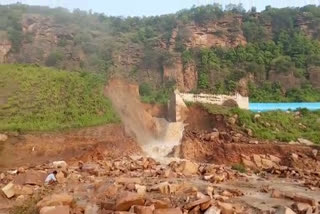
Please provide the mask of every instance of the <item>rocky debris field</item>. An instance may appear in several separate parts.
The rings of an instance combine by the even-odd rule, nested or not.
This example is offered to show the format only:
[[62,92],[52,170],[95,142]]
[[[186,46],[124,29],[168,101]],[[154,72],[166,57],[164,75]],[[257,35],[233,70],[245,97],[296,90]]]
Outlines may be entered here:
[[[311,213],[319,213],[320,189],[320,167],[312,168],[305,167],[301,168],[293,162],[309,162],[308,157],[293,153],[291,159],[292,164],[288,166],[289,160],[285,160],[273,155],[241,155],[241,163],[231,166],[197,162],[184,159],[166,159],[167,163],[161,163],[151,158],[139,156],[127,156],[117,159],[112,159],[102,155],[96,155],[84,160],[63,161],[56,161],[48,164],[2,171],[0,175],[2,195],[0,199],[0,213],[77,214],[133,213],[140,214],[172,214],[187,213],[198,214],[202,213],[209,214],[258,213],[272,213],[283,214],[296,213],[300,214]],[[58,183],[51,186],[44,185],[44,178],[54,170],[58,171],[57,177]],[[319,163],[314,157],[314,162]]]

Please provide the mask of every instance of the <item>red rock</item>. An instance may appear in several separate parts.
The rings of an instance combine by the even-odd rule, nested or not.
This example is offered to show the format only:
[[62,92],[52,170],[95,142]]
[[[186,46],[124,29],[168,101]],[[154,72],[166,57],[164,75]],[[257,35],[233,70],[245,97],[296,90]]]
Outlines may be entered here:
[[40,214],[70,214],[70,210],[69,206],[47,206],[42,208],[41,207]]
[[179,166],[179,171],[181,171],[184,175],[188,176],[196,174],[198,172],[198,168],[199,168],[198,164],[194,163],[190,161],[182,161]]
[[23,184],[38,185],[40,186],[43,185],[46,177],[47,176],[46,173],[38,171],[31,170],[29,171],[25,172],[27,173],[17,175],[14,180],[14,184],[25,185]]
[[162,200],[150,199],[150,201],[148,201],[146,205],[154,205],[155,209],[163,209],[170,208],[171,206],[170,200],[168,198],[167,200],[169,201]]
[[316,206],[317,205],[317,201],[315,199],[304,196],[298,195],[294,195],[293,200],[297,202],[306,203],[312,206]]
[[180,208],[168,208],[166,209],[156,209],[154,212],[154,214],[182,214],[182,212]]
[[221,213],[224,214],[233,214],[234,212],[233,205],[229,203],[218,202],[218,205],[221,210]]
[[121,194],[117,197],[116,204],[116,206],[115,207],[117,211],[127,211],[132,207],[130,206],[137,205],[144,205],[144,201],[146,201],[138,194],[129,192],[125,192]]
[[44,198],[40,201],[37,203],[37,207],[42,208],[42,207],[51,206],[67,205],[70,206],[73,200],[72,196],[71,196],[67,194],[54,194],[49,196],[48,196]]
[[271,197],[274,198],[283,198],[283,193],[277,190],[273,190],[271,194]]
[[279,206],[277,209],[275,214],[297,214],[289,208],[284,206]]
[[189,210],[194,207],[198,205],[202,205],[201,204],[209,202],[211,199],[210,197],[204,197],[206,198],[202,198],[198,200],[191,202],[184,206],[185,209]]
[[139,214],[153,214],[154,208],[155,210],[154,206],[134,206],[134,213]]

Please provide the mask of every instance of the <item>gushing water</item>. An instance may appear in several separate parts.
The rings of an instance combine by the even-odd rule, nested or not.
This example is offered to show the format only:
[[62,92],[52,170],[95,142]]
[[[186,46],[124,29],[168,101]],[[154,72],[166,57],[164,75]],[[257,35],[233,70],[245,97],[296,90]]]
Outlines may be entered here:
[[176,122],[172,123],[162,118],[154,118],[147,112],[145,110],[142,103],[140,102],[137,90],[134,85],[131,85],[124,81],[117,79],[112,79],[109,83],[105,90],[105,94],[111,99],[113,105],[125,126],[127,132],[135,137],[143,150],[147,155],[157,160],[162,159],[170,153],[174,147],[179,145],[182,138],[184,128],[184,124],[180,122]]

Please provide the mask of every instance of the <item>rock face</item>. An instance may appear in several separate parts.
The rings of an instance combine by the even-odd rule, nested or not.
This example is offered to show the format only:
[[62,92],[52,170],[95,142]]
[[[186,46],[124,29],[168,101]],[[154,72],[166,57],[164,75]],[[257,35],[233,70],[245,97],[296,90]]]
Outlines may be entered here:
[[318,67],[310,67],[308,70],[310,78],[309,76],[309,78],[311,83],[313,87],[318,88],[320,88],[320,66],[316,66]]
[[11,49],[11,42],[9,40],[5,39],[1,39],[1,36],[0,39],[0,63],[4,63],[6,60],[8,54]]
[[194,62],[188,62],[187,64],[183,65],[182,61],[180,56],[176,56],[176,57],[173,64],[169,65],[163,67],[163,80],[168,81],[175,81],[177,85],[177,88],[182,91],[187,92],[191,91],[192,89],[196,89],[198,76],[196,66]]
[[303,82],[301,78],[296,78],[293,72],[280,73],[272,70],[269,72],[269,79],[271,82],[275,82],[280,84],[282,87],[282,88],[286,90],[295,88],[299,88]]
[[[196,24],[194,23],[190,25],[183,27],[183,31],[186,36],[185,40],[185,44],[188,48],[199,47],[235,47],[239,45],[246,45],[246,40],[240,27],[242,23],[242,16],[227,16],[219,20],[211,22],[204,25]],[[172,39],[177,38],[173,32]]]

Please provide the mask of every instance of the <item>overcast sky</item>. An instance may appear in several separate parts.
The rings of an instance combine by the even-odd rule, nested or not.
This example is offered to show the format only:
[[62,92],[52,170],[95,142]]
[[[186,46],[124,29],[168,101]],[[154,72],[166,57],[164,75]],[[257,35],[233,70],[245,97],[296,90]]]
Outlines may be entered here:
[[194,5],[213,3],[219,3],[223,5],[232,3],[237,4],[241,2],[247,9],[256,6],[260,10],[264,9],[266,5],[271,5],[274,7],[299,6],[303,6],[307,4],[315,4],[319,5],[320,0],[0,0],[0,4],[10,4],[18,2],[31,5],[44,5],[52,7],[58,7],[58,6],[67,8],[71,10],[78,8],[82,10],[91,10],[94,12],[104,13],[108,15],[125,16],[161,15],[162,14],[173,13],[179,10],[192,7]]

